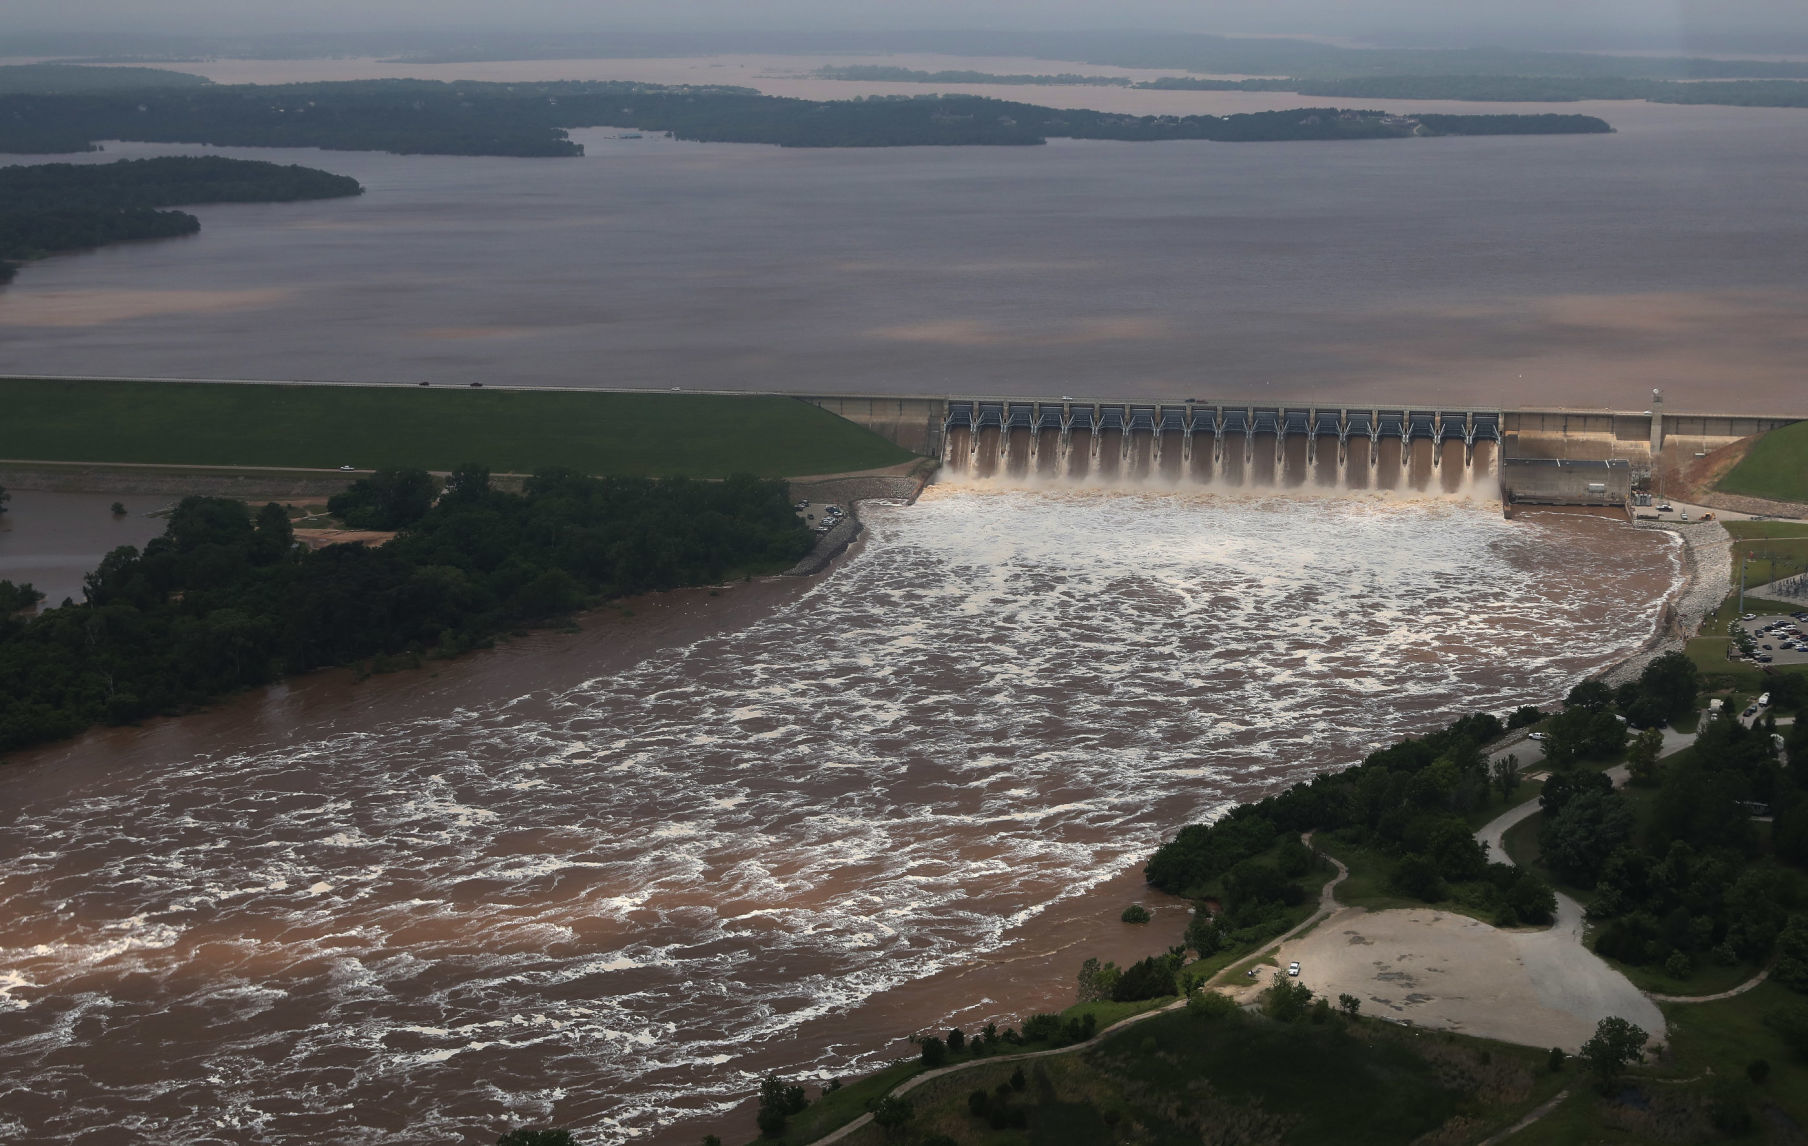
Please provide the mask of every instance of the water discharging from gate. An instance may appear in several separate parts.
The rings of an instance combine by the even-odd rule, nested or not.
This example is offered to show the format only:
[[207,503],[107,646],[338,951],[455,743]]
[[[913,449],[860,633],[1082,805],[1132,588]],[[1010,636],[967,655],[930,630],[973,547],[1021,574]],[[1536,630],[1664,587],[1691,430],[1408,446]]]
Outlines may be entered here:
[[955,402],[950,403],[943,444],[944,471],[950,479],[1010,485],[1163,486],[1223,491],[1372,492],[1408,496],[1490,501],[1499,498],[1499,415],[1494,411],[1217,406],[1200,404],[1146,406],[1060,402]]

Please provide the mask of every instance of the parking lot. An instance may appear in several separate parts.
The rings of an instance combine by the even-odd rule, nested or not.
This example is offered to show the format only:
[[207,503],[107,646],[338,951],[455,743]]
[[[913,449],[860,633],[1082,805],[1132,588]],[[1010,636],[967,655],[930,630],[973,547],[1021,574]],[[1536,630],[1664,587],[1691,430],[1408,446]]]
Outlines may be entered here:
[[1778,615],[1747,615],[1736,622],[1751,638],[1758,655],[1771,658],[1767,663],[1782,665],[1808,664],[1808,609],[1798,616]]

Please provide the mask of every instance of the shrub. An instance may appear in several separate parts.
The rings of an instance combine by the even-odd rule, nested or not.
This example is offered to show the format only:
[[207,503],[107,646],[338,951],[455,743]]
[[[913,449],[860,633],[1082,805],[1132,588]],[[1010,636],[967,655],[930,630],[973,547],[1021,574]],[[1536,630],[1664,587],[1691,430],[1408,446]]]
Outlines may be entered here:
[[1009,1086],[1013,1091],[1022,1092],[1025,1088],[1027,1084],[1027,1080],[1020,1066],[1013,1070],[1013,1072],[1008,1081]]
[[1436,903],[1447,895],[1447,889],[1435,862],[1426,856],[1414,854],[1403,857],[1396,865],[1391,877],[1391,883],[1397,891],[1429,903]]
[[1797,1057],[1808,1059],[1808,1005],[1793,1004],[1775,1009],[1763,1018],[1764,1025],[1774,1030]]
[[957,1053],[961,1052],[966,1044],[966,1037],[963,1031],[957,1028],[949,1031],[946,1037],[946,1043],[950,1052]]
[[1084,1003],[1112,998],[1122,973],[1115,963],[1107,962],[1103,964],[1096,958],[1089,958],[1083,964],[1078,976],[1077,1001]]
[[1137,1001],[1179,994],[1172,962],[1165,956],[1151,956],[1127,968],[1112,990],[1112,999],[1122,1002]]
[[1097,1016],[1091,1013],[1069,1019],[1063,1029],[1063,1035],[1068,1042],[1082,1042],[1091,1038],[1097,1030]]
[[1023,1028],[1023,1038],[1025,1042],[1054,1042],[1060,1038],[1064,1025],[1059,1015],[1051,1014],[1035,1014],[1025,1021]]
[[1761,1085],[1767,1081],[1771,1069],[1768,1061],[1760,1058],[1752,1061],[1747,1065],[1746,1072],[1749,1080],[1754,1084]]
[[1284,975],[1277,973],[1274,984],[1262,993],[1262,1008],[1264,1013],[1280,1022],[1293,1022],[1304,1016],[1312,998],[1312,991],[1303,984],[1292,983]]
[[1545,714],[1539,707],[1528,705],[1519,707],[1510,714],[1506,723],[1507,729],[1514,729],[1535,724],[1544,719]]
[[924,1066],[932,1069],[941,1066],[946,1062],[948,1050],[947,1046],[938,1036],[923,1036],[920,1041],[921,1051],[921,1061]]
[[1133,924],[1145,924],[1151,921],[1151,913],[1140,904],[1132,904],[1124,909],[1120,917],[1122,922]]
[[895,1096],[887,1095],[879,1100],[873,1107],[872,1111],[874,1122],[888,1132],[900,1129],[914,1117],[914,1109],[909,1102]]
[[968,1100],[969,1111],[972,1116],[982,1118],[986,1116],[990,1102],[990,1096],[985,1089],[977,1089],[970,1093]]
[[1547,1062],[1549,1071],[1554,1074],[1561,1071],[1567,1056],[1562,1048],[1553,1046],[1550,1050]]
[[779,1137],[783,1132],[789,1117],[802,1111],[808,1105],[803,1086],[791,1085],[777,1075],[770,1075],[761,1082],[756,1123],[763,1134],[769,1137]]
[[1676,980],[1686,980],[1692,975],[1694,968],[1693,961],[1688,954],[1680,950],[1675,950],[1669,955],[1664,964],[1665,973]]
[[1196,1018],[1209,1019],[1219,1019],[1238,1011],[1237,1003],[1229,997],[1217,991],[1201,990],[1193,993],[1188,1000],[1187,1007],[1188,1013]]
[[1620,1017],[1608,1017],[1600,1020],[1595,1034],[1581,1047],[1579,1055],[1590,1066],[1603,1090],[1609,1089],[1628,1064],[1643,1059],[1643,1051],[1649,1036],[1643,1029]]
[[575,1146],[575,1140],[569,1131],[560,1129],[545,1130],[527,1129],[519,1129],[501,1135],[497,1141],[497,1146]]
[[1339,995],[1339,1007],[1344,1014],[1351,1018],[1357,1017],[1360,1006],[1360,999],[1353,995],[1345,993]]

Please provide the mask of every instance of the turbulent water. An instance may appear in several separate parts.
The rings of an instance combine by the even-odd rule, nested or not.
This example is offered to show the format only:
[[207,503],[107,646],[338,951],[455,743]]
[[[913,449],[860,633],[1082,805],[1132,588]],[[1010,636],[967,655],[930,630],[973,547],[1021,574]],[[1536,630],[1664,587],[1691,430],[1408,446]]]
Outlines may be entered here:
[[942,489],[913,506],[870,506],[867,546],[809,592],[740,630],[656,655],[619,674],[311,739],[279,750],[207,751],[154,769],[126,766],[68,785],[0,777],[0,1138],[113,1133],[120,1141],[297,1143],[479,1140],[517,1119],[571,1125],[602,1144],[655,1131],[694,1142],[698,1116],[741,1101],[765,1070],[841,1075],[873,1062],[881,1046],[847,1035],[853,1019],[894,988],[1007,946],[1043,913],[1137,863],[1164,832],[1252,791],[1335,764],[1462,710],[1540,699],[1645,639],[1677,566],[1665,540],[1598,519],[1522,518],[1454,504]]

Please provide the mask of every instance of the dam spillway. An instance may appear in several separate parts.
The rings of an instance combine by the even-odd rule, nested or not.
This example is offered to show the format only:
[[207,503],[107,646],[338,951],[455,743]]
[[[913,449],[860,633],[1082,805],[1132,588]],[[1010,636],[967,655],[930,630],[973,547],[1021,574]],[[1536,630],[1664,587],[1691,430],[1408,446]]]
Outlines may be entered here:
[[1106,485],[1125,483],[1263,489],[1375,490],[1417,494],[1497,496],[1501,416],[1498,410],[1251,405],[1212,403],[1147,403],[959,399],[947,402],[942,438],[942,460],[949,475],[966,479]]

